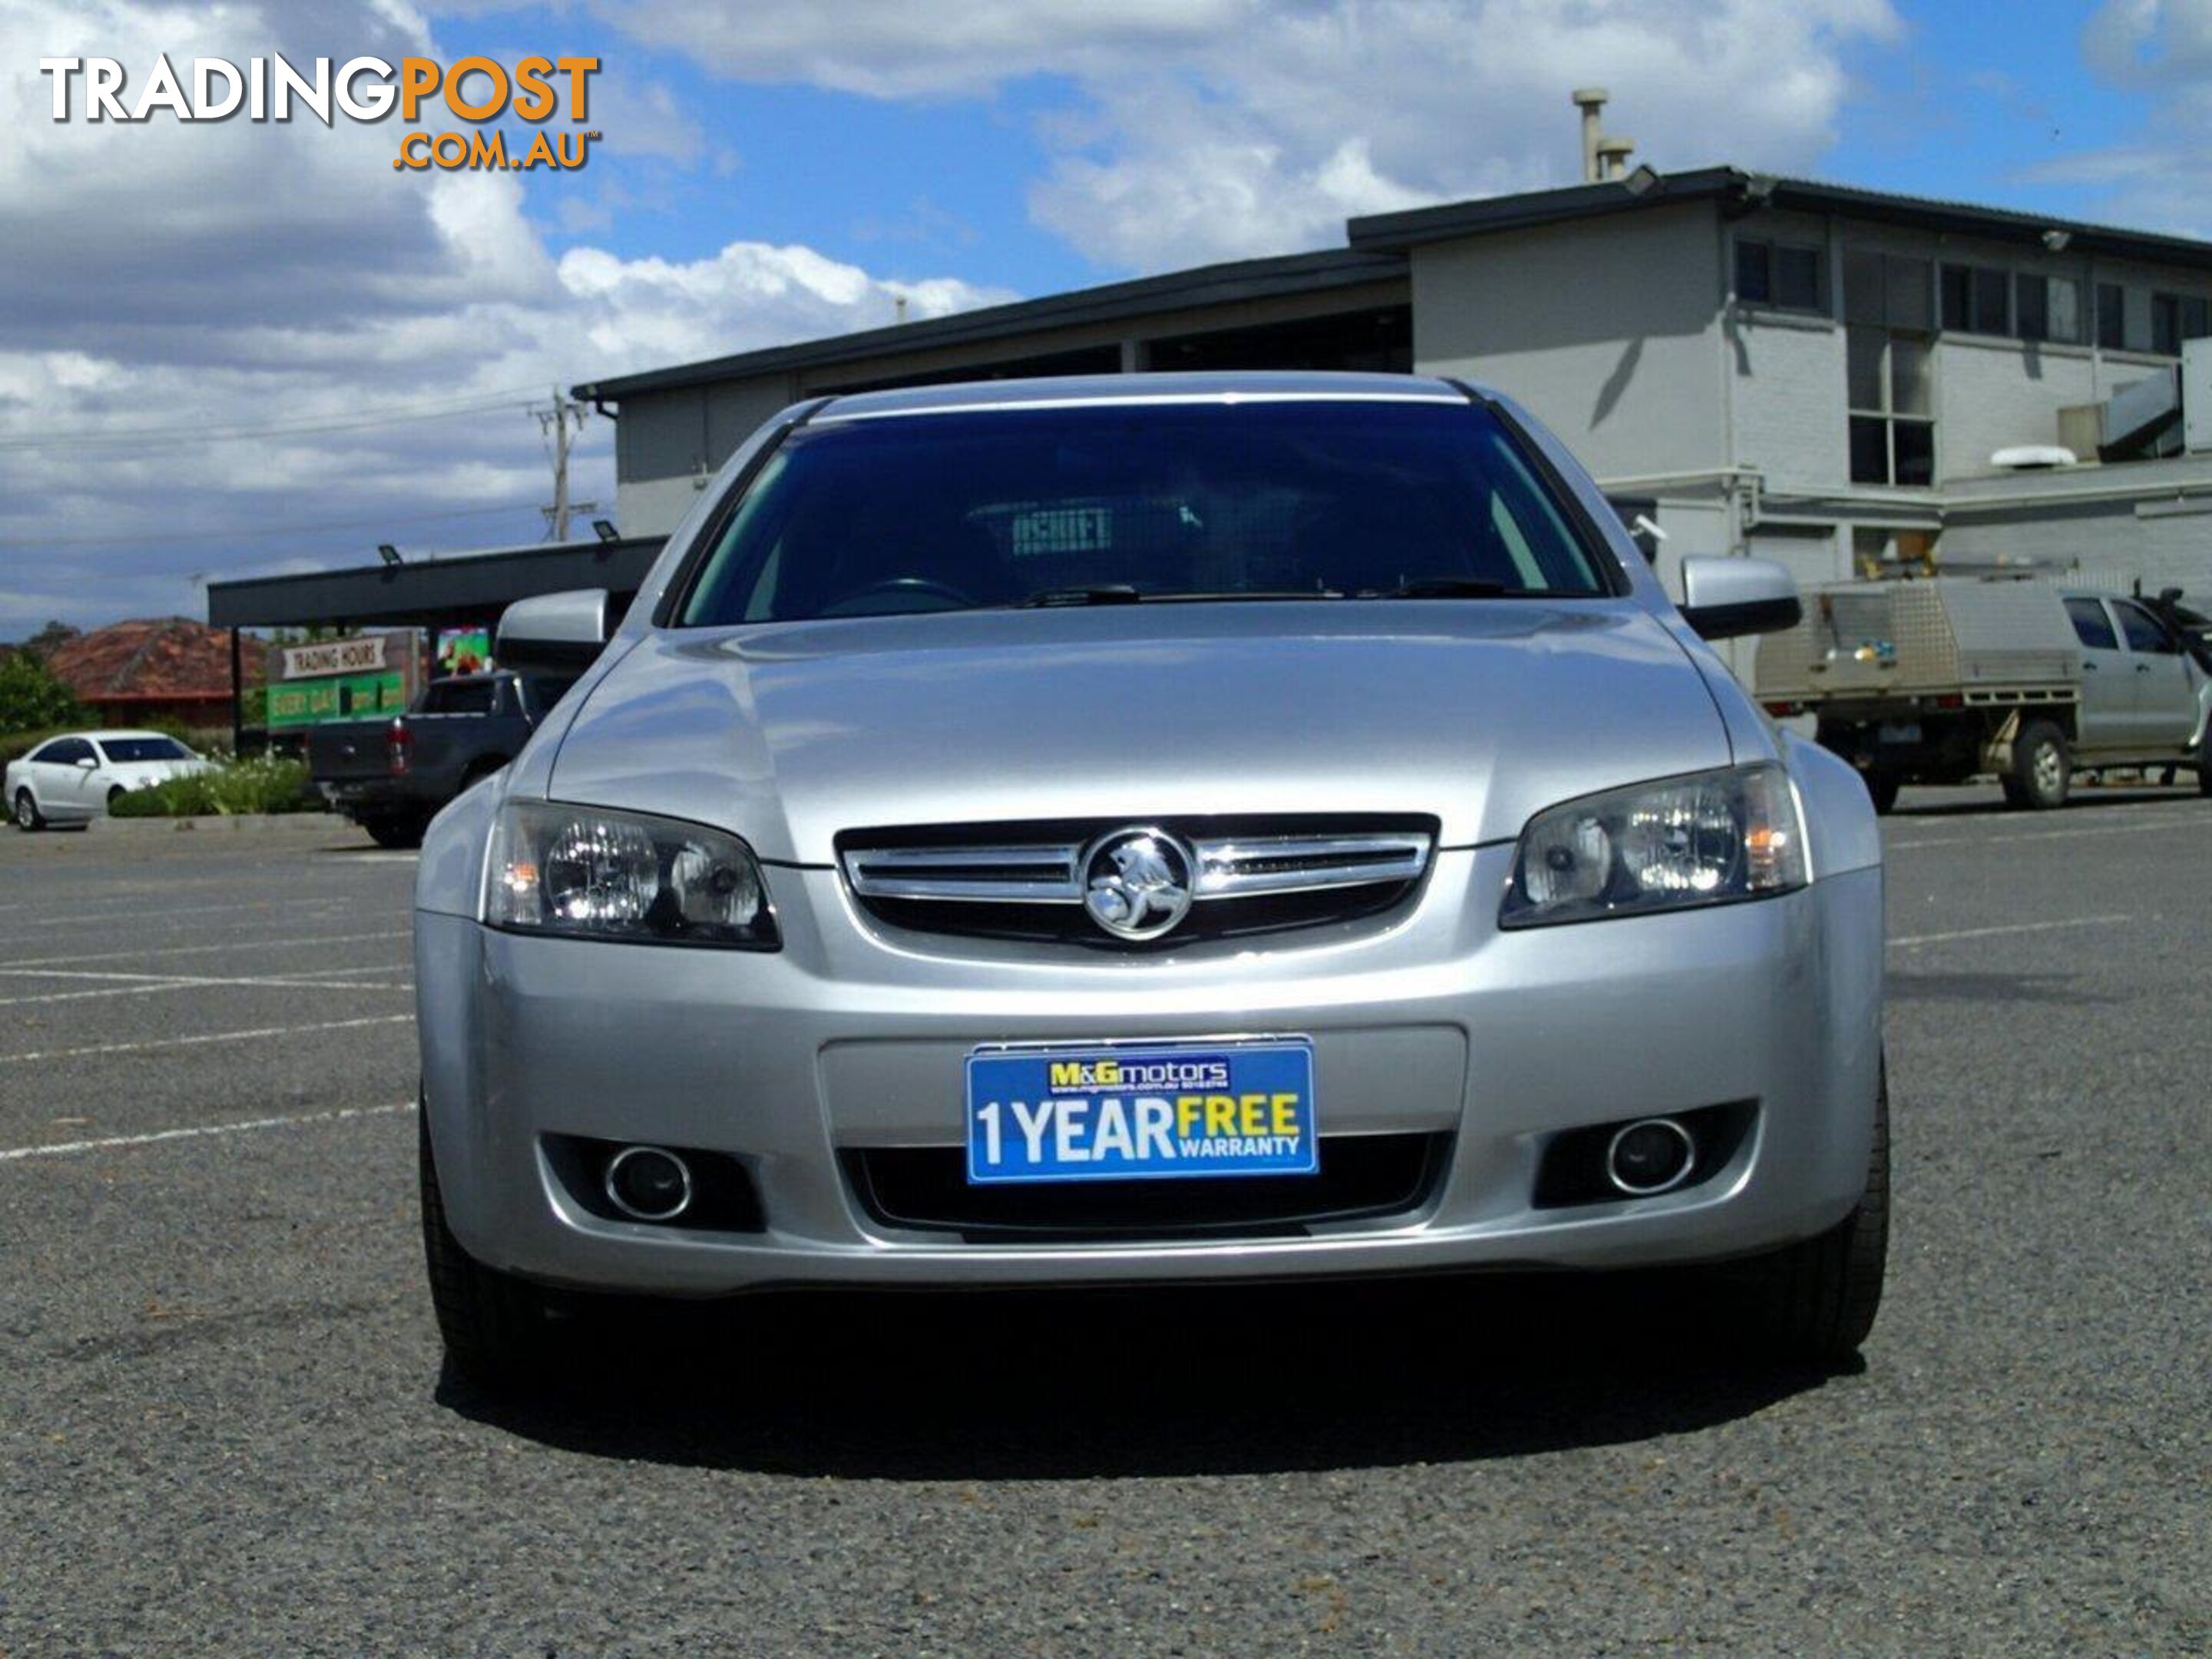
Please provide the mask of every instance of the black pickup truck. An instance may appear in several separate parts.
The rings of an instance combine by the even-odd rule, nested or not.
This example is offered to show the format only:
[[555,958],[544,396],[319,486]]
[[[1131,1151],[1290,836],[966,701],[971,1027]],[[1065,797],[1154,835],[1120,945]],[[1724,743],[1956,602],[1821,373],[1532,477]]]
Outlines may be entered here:
[[543,716],[566,690],[574,677],[501,672],[448,678],[431,684],[406,714],[394,718],[324,724],[308,732],[307,756],[313,780],[332,806],[363,827],[380,846],[417,846],[431,817],[464,789],[507,763]]

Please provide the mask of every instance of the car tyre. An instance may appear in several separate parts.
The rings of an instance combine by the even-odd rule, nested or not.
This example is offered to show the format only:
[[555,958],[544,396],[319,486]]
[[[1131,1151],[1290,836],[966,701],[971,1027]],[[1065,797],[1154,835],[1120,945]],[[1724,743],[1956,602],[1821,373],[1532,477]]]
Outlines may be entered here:
[[528,1282],[485,1267],[467,1254],[447,1224],[425,1110],[418,1108],[418,1170],[426,1267],[434,1308],[448,1364],[464,1381],[489,1393],[511,1389],[528,1376],[545,1358],[550,1346],[548,1309],[544,1294]]
[[2198,767],[2197,775],[2200,794],[2212,798],[2212,761]]
[[24,787],[18,790],[13,805],[13,820],[19,830],[27,833],[46,828],[46,822],[29,789]]
[[1875,769],[1862,775],[1877,814],[1887,815],[1893,810],[1902,786],[1900,779],[1894,773]]
[[1767,1346],[1786,1358],[1826,1365],[1845,1364],[1856,1352],[1874,1326],[1885,1283],[1889,1218],[1889,1106],[1885,1066],[1879,1090],[1865,1189],[1856,1206],[1843,1221],[1818,1236],[1753,1260],[1743,1277],[1755,1331]]
[[2013,743],[2013,767],[2008,781],[2007,799],[2011,804],[2031,810],[2053,810],[2065,805],[2070,787],[2072,768],[2063,735],[2057,726],[2046,720],[2033,720],[2022,726]]
[[395,849],[415,848],[420,846],[427,826],[426,822],[419,817],[374,817],[362,820],[362,826],[379,847]]

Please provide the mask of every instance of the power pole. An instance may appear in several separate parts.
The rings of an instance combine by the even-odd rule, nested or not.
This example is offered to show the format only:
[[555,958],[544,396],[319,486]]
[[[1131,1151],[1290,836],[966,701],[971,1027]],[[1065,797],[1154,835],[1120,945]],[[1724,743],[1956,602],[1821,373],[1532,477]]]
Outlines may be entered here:
[[532,410],[549,442],[554,471],[554,497],[551,505],[541,509],[545,514],[550,541],[564,544],[568,538],[571,514],[597,510],[597,502],[571,502],[568,492],[568,467],[572,434],[580,430],[589,410],[583,403],[565,398],[557,384],[553,389],[550,408]]

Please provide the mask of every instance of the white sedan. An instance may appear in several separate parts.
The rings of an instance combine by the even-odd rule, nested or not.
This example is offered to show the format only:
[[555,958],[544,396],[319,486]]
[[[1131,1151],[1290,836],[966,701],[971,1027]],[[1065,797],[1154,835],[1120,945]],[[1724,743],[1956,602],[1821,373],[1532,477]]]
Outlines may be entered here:
[[150,787],[171,778],[211,769],[211,763],[174,738],[156,732],[101,731],[61,735],[49,739],[4,769],[4,795],[16,827],[28,832],[52,824],[83,823],[105,813],[118,797],[131,790]]

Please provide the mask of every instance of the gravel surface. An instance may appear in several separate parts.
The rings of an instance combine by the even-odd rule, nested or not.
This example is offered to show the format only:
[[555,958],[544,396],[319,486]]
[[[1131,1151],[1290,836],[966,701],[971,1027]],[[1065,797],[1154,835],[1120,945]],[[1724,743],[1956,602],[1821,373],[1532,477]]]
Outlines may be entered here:
[[2060,815],[2010,816],[1976,790],[1913,792],[1888,821],[1898,1207],[1888,1300],[1861,1370],[1837,1376],[1776,1370],[1742,1352],[1672,1282],[1547,1279],[1020,1297],[848,1297],[754,1303],[589,1328],[575,1377],[529,1407],[493,1405],[443,1380],[416,1247],[405,906],[413,864],[326,820],[263,835],[7,836],[0,854],[0,1659],[40,1655],[1290,1654],[2170,1654],[2212,1652],[2212,1160],[2203,1079],[2212,1068],[2212,980],[2203,970],[2212,805],[2177,792],[2096,793]]

